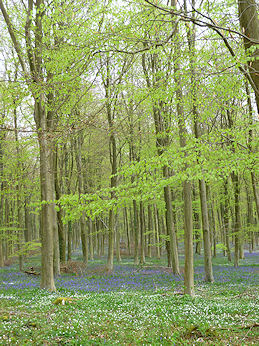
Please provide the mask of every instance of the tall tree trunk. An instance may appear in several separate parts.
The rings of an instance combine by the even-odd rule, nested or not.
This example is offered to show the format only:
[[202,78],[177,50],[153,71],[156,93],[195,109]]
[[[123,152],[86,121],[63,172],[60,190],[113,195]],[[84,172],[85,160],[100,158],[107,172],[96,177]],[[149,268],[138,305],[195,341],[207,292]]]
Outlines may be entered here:
[[[12,231],[8,230],[6,233],[7,238],[5,241],[5,251],[4,256],[7,261],[12,253],[12,245],[11,241],[8,240],[11,238],[12,238]],[[11,226],[10,225],[10,216],[9,209],[10,209],[9,205],[9,201],[7,197],[5,197],[4,204],[4,212],[5,210],[4,218],[4,225],[7,227]]]
[[[201,255],[201,239],[200,228],[201,230],[200,223],[200,219],[198,211],[194,208],[193,213],[194,220],[195,238],[195,253],[199,255]],[[196,201],[197,199],[197,197],[195,185],[193,185],[193,200]]]
[[[112,200],[116,198],[115,188],[117,187],[117,145],[116,141],[114,125],[115,115],[115,109],[116,108],[112,109],[111,86],[110,61],[108,55],[105,62],[106,66],[106,75],[103,79],[104,89],[105,87],[106,109],[107,117],[109,128],[110,135],[109,138],[110,158],[111,170],[111,174],[110,183],[111,191],[110,195]],[[112,207],[109,211],[109,223],[108,246],[107,268],[108,272],[113,271],[114,244],[115,222],[115,217],[114,210]]]
[[249,247],[249,252],[252,253],[254,249],[254,234],[253,230],[254,226],[253,211],[252,199],[251,196],[248,184],[246,186],[247,208],[247,227],[248,231]]
[[70,220],[68,222],[67,239],[67,261],[70,261],[72,257],[72,224]]
[[[166,220],[166,224],[167,236],[168,234],[170,238],[168,253],[168,258],[171,258],[168,261],[173,270],[173,274],[179,275],[180,273],[179,262],[178,256],[177,241],[175,229],[173,219],[172,203],[171,196],[171,189],[169,185],[168,185],[164,187],[164,198],[166,206],[166,214],[165,212]],[[169,178],[168,169],[168,167],[164,166],[163,169],[163,176]]]
[[241,224],[240,205],[240,193],[239,178],[237,174],[233,172],[232,172],[231,176],[234,188],[234,206],[235,214],[234,231],[235,247],[234,266],[238,268],[239,262],[239,237],[241,229]]
[[[73,150],[68,151],[68,149],[67,145],[64,145],[63,152],[64,150],[64,166],[65,184],[66,192],[69,196],[71,192],[71,177],[73,170]],[[67,261],[70,261],[72,256],[72,249],[73,235],[72,224],[71,220],[68,221],[67,230]],[[73,147],[73,145],[71,145],[71,150]],[[69,159],[71,156],[71,160]]]
[[0,129],[0,267],[3,267],[4,265],[4,254],[3,243],[4,245],[3,238],[3,230],[1,229],[3,226],[3,210],[4,204],[3,189],[4,185],[3,180],[3,172],[4,168],[3,163],[3,147],[4,133],[2,129]]
[[[151,258],[152,256],[152,245],[151,241],[153,235],[154,236],[153,226],[152,211],[151,206],[152,205],[148,204],[148,257]],[[155,240],[153,236],[153,243],[155,243]]]
[[[184,208],[184,241],[185,257],[184,280],[185,287],[184,289],[185,293],[192,296],[194,293],[194,273],[193,250],[193,233],[192,210],[192,195],[191,182],[188,180],[183,181]],[[174,66],[174,82],[177,87],[176,92],[178,125],[179,129],[180,145],[181,148],[185,148],[186,144],[186,134],[187,132],[184,117],[182,85],[179,72],[180,68],[179,58],[177,56],[180,52],[179,45],[176,41],[173,66]],[[176,7],[176,0],[171,0],[171,6]],[[178,40],[178,29],[175,30],[176,40]],[[187,169],[187,164],[185,164],[183,169]]]
[[[60,260],[63,264],[66,260],[66,245],[65,232],[63,223],[62,218],[62,210],[60,206],[57,212],[58,235],[59,243],[59,250]],[[61,194],[60,189],[61,191],[60,184],[61,183],[58,179],[58,146],[56,146],[54,156],[54,174],[55,184],[56,200],[60,200]]]
[[251,177],[253,192],[256,205],[257,217],[259,221],[259,195],[258,195],[256,179],[255,174],[254,172],[251,172]]
[[224,191],[225,199],[224,197],[223,216],[223,225],[225,232],[225,242],[228,261],[231,261],[231,252],[230,248],[229,231],[230,222],[229,221],[229,205],[228,186],[228,180],[227,178],[224,184]]
[[259,112],[259,59],[259,50],[258,46],[259,38],[259,24],[258,9],[258,5],[255,0],[238,0],[239,21],[240,21],[241,30],[246,36],[244,39],[244,46],[248,57],[250,58],[247,64],[249,73],[251,77],[250,83],[255,93],[258,114]]
[[118,263],[122,262],[121,261],[121,254],[120,243],[121,239],[120,228],[118,222],[118,214],[116,214],[115,223],[115,227],[116,243],[116,258]]
[[161,256],[160,248],[160,244],[159,227],[159,215],[158,210],[155,204],[154,205],[154,232],[155,232],[154,236],[156,247],[156,255],[159,260]]
[[213,282],[214,280],[212,267],[211,248],[209,222],[207,204],[207,200],[206,185],[204,180],[202,179],[203,180],[199,180],[200,202],[201,206],[202,224],[204,248],[204,261],[205,277],[205,281],[209,282]]
[[145,234],[144,223],[144,210],[143,203],[144,202],[140,201],[140,213],[139,211],[140,217],[140,264],[145,264],[145,237],[144,232]]
[[[202,225],[204,248],[204,259],[205,277],[205,281],[212,282],[214,281],[212,268],[211,251],[211,247],[209,227],[208,211],[207,206],[207,202],[206,185],[203,179],[199,181],[199,186],[200,200],[202,220]],[[189,49],[191,72],[192,111],[193,115],[195,137],[198,139],[200,136],[200,132],[199,115],[197,105],[197,81],[195,75],[195,40],[196,36],[195,29],[194,26],[191,30],[187,30],[187,34]],[[176,6],[176,2],[177,1],[173,0],[174,6]],[[194,7],[195,3],[193,0],[192,4]],[[186,2],[185,5],[186,8]]]
[[[108,271],[113,271],[113,267],[114,245],[114,241],[115,221],[115,217],[114,210],[110,208],[109,215],[109,226],[108,247],[108,252],[107,267]],[[110,138],[110,143],[111,147],[110,156],[112,168],[111,177],[111,181],[110,185],[112,190],[111,193],[111,199],[112,199],[116,198],[114,189],[117,185],[117,179],[116,175],[117,171],[117,156],[116,141],[115,137],[113,133],[111,133]],[[109,123],[112,124],[112,122]]]
[[[134,263],[136,266],[139,262],[139,216],[137,204],[136,200],[133,199],[133,224],[134,246]],[[139,157],[137,157],[136,152],[134,137],[134,130],[133,115],[133,111],[132,108],[129,114],[129,129],[130,133],[129,146],[129,158],[130,162],[139,161]],[[134,184],[135,178],[134,174],[131,177],[131,183]]]
[[[47,139],[48,135],[45,131],[43,126],[43,129],[39,131],[40,155],[40,172],[41,194],[41,201],[46,202],[42,205],[41,212],[40,232],[42,245],[41,250],[41,287],[53,291],[55,290],[53,263],[54,261],[54,234],[56,231],[56,218],[55,203],[54,205],[55,198],[52,159],[52,149]],[[36,103],[36,108],[35,113],[41,112],[42,105]],[[39,115],[40,119],[43,115]]]
[[[248,142],[248,148],[250,153],[252,153],[252,148],[253,132],[252,127],[254,122],[253,117],[253,110],[251,98],[249,89],[247,81],[245,81],[245,86],[247,98],[247,102],[249,118],[249,123]],[[254,169],[251,169],[251,177],[253,192],[256,205],[256,209],[257,215],[258,221],[259,219],[259,197],[258,193],[257,188],[256,178]]]
[[206,189],[207,199],[208,208],[209,226],[210,232],[211,246],[213,243],[213,249],[211,249],[214,258],[215,256],[216,258],[216,234],[215,223],[215,219],[213,205],[213,200],[210,191],[210,187],[207,183],[206,185]]
[[133,200],[133,206],[134,224],[134,263],[136,266],[139,262],[139,216],[138,211],[137,204],[136,200]]
[[127,243],[128,255],[131,256],[131,238],[129,226],[129,222],[128,217],[127,208],[126,206],[123,210],[124,222],[124,227],[127,239]]
[[[75,141],[75,155],[77,168],[78,180],[78,186],[79,200],[80,202],[81,195],[84,193],[83,188],[83,182],[82,161],[82,148],[83,138],[82,133],[79,133],[78,137]],[[83,259],[84,263],[88,264],[88,237],[87,232],[86,217],[85,212],[82,212],[82,215],[80,219],[81,242],[82,244]]]
[[115,211],[111,210],[109,212],[109,224],[108,243],[108,253],[107,264],[107,268],[108,272],[109,272],[113,271],[114,253],[114,237],[115,221],[115,217],[114,212]]
[[[22,184],[17,184],[16,189],[16,197],[17,219],[17,226],[18,230],[17,231],[19,258],[19,270],[22,271],[23,269],[23,256],[22,252],[23,252],[22,246],[23,240],[23,230],[22,209],[22,204],[21,197],[22,193],[21,188]],[[14,117],[15,139],[16,144],[17,164],[17,168],[18,174],[20,174],[21,176],[22,171],[21,167],[20,158],[21,153],[20,152],[20,146],[18,137],[17,116],[17,111],[15,103],[14,106]]]
[[91,218],[88,218],[88,223],[89,233],[88,231],[89,237],[89,252],[90,260],[93,260],[94,259],[94,255],[93,238],[94,234],[93,229],[93,222]]
[[25,242],[29,242],[32,241],[33,237],[32,231],[32,227],[30,227],[30,215],[28,206],[29,202],[29,200],[27,196],[25,196],[24,205],[24,234]]

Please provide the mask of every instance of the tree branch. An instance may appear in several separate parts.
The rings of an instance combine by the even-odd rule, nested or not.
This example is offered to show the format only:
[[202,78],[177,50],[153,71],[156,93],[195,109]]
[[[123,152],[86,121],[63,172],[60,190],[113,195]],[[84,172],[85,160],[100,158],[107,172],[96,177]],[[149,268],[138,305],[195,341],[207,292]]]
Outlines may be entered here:
[[27,75],[27,70],[25,62],[23,59],[22,49],[20,44],[17,40],[15,35],[13,26],[9,16],[6,10],[2,0],[0,0],[0,8],[4,18],[9,33],[12,41],[19,60],[20,64],[25,75]]

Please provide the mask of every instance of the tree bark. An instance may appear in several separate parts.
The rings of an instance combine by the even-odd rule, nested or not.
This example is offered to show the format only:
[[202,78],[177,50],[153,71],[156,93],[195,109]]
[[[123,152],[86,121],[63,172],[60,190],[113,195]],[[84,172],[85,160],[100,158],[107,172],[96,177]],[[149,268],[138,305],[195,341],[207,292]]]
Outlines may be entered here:
[[3,190],[4,185],[3,182],[3,173],[4,169],[3,162],[3,148],[4,132],[1,128],[0,130],[0,267],[3,267],[4,265],[4,254],[3,243],[4,245],[3,238],[3,230],[1,229],[3,226],[3,209],[4,205]]
[[72,257],[72,224],[70,220],[68,222],[67,239],[67,261],[70,261]]
[[93,260],[94,258],[94,253],[93,238],[94,234],[93,229],[93,222],[91,218],[88,218],[88,226],[89,232],[88,230],[89,240],[89,254],[90,260]]
[[136,266],[139,262],[139,216],[137,204],[136,200],[133,200],[133,206],[134,224],[134,263]]
[[[22,246],[23,238],[23,226],[22,213],[21,188],[22,184],[17,184],[16,189],[16,197],[17,219],[17,227],[18,225],[17,235],[19,258],[19,270],[22,271],[23,269],[23,256],[22,252],[23,252]],[[19,161],[21,153],[20,152],[20,146],[18,137],[17,116],[17,111],[15,103],[14,105],[14,120],[15,136],[16,148],[17,162],[17,166],[18,174],[22,172],[22,169],[20,161]]]
[[231,176],[234,188],[234,204],[235,216],[234,231],[235,249],[234,262],[234,266],[237,267],[239,266],[239,239],[241,228],[241,224],[240,205],[240,193],[239,178],[237,174],[233,172],[232,172]]
[[161,256],[160,245],[159,227],[159,215],[158,210],[155,204],[154,205],[154,233],[155,231],[154,236],[156,247],[156,255],[159,260]]
[[[54,201],[55,199],[53,175],[52,158],[52,151],[48,142],[46,133],[39,131],[40,155],[40,172],[41,194],[41,201],[46,202],[42,205],[41,212],[40,232],[42,245],[41,250],[42,263],[41,272],[41,287],[51,291],[55,291],[54,274],[53,265],[54,255],[53,251],[54,235],[56,226],[55,207]],[[41,104],[36,105],[36,114],[41,110]]]
[[140,263],[141,265],[145,264],[145,239],[144,232],[145,234],[144,223],[144,210],[143,203],[144,202],[140,201],[140,213],[139,211],[140,217]]
[[258,9],[258,5],[255,0],[238,0],[239,19],[242,32],[247,36],[244,39],[244,46],[248,57],[250,58],[247,65],[251,77],[254,83],[254,89],[256,100],[258,114],[259,112],[259,59],[259,50],[258,46],[259,42],[259,24]]
[[[151,258],[152,256],[152,245],[153,245],[151,240],[152,238],[152,236],[154,236],[153,225],[152,212],[151,206],[152,205],[148,204],[148,257]],[[155,241],[154,237],[153,238],[153,243],[155,243]]]
[[116,216],[115,227],[116,243],[116,258],[118,263],[122,262],[121,261],[120,244],[120,229],[118,223],[118,213]]
[[[82,132],[81,134],[80,132],[78,137],[75,141],[75,155],[77,168],[78,178],[78,186],[79,200],[80,202],[81,195],[84,193],[83,188],[83,183],[82,162],[82,145],[83,141]],[[82,248],[83,256],[83,260],[86,265],[88,262],[88,239],[86,221],[86,216],[84,210],[80,219],[80,229]]]
[[207,206],[207,202],[206,185],[204,180],[199,180],[200,201],[201,207],[202,223],[203,231],[204,253],[204,259],[205,277],[205,281],[209,282],[213,282],[214,280],[212,267],[211,250],[210,234],[209,225],[208,211]]
[[[65,232],[63,223],[62,218],[62,210],[60,206],[57,212],[58,235],[59,245],[59,250],[60,260],[63,264],[66,260],[66,249]],[[60,187],[60,182],[58,178],[58,146],[56,146],[54,156],[54,172],[55,186],[56,200],[59,200],[61,196]]]
[[227,178],[224,184],[224,193],[225,197],[224,197],[223,216],[223,225],[225,232],[225,242],[228,261],[231,262],[231,252],[230,248],[229,231],[230,222],[229,221],[229,205],[228,186],[228,180]]
[[127,208],[126,206],[123,210],[124,220],[124,227],[127,239],[127,245],[128,251],[128,255],[131,256],[131,237],[130,233],[129,224]]
[[[200,223],[200,219],[198,211],[194,208],[193,212],[194,218],[195,239],[195,253],[199,255],[201,255],[201,236],[200,232],[201,228]],[[196,192],[196,188],[194,184],[193,187],[193,199],[196,203],[197,196]]]

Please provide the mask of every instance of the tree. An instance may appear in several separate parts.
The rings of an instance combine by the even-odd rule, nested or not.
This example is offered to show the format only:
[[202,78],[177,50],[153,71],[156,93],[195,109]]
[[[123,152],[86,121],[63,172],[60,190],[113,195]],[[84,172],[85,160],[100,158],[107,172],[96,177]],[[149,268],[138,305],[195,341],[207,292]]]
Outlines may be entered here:
[[258,73],[259,69],[259,47],[258,49],[259,41],[259,25],[258,10],[258,6],[254,0],[239,0],[238,3],[239,18],[240,24],[241,29],[244,34],[244,45],[247,56],[247,64],[248,72],[251,77],[250,83],[254,90],[256,101],[258,114],[259,112],[259,77]]

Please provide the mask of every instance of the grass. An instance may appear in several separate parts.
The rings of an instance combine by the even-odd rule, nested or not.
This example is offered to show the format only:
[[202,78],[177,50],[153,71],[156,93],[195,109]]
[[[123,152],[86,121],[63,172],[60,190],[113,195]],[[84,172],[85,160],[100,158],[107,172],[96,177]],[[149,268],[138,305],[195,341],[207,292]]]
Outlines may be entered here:
[[16,266],[0,269],[0,345],[7,345],[123,345],[254,345],[258,344],[259,305],[258,300],[258,267],[259,253],[248,255],[237,270],[230,266],[222,256],[214,259],[215,284],[204,284],[200,257],[196,257],[195,290],[195,298],[182,295],[183,278],[174,276],[169,271],[158,266],[157,260],[149,260],[147,267],[134,266],[131,260],[127,259],[120,264],[116,264],[114,273],[110,275],[102,271],[104,261],[92,261],[83,276],[64,274],[56,280],[57,292],[51,293],[39,289],[39,278],[18,273]]

